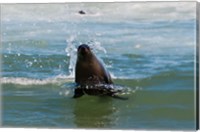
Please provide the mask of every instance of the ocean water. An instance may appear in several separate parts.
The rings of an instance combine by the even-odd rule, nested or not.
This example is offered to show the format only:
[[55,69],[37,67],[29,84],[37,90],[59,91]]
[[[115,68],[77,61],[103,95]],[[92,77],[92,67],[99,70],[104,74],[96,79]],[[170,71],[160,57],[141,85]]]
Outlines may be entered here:
[[[195,2],[152,2],[136,3],[93,3],[59,4],[7,4],[1,5],[1,68],[2,110],[2,127],[65,128],[84,128],[107,129],[116,129],[153,130],[157,129],[172,130],[195,130],[195,90],[196,34],[196,25],[195,10],[196,6]],[[89,45],[111,74],[116,87],[120,87],[129,91],[122,95],[130,98],[125,101],[106,97],[84,96],[77,99],[72,98],[75,85],[74,80],[74,68],[76,61],[76,50],[79,45],[84,43]],[[87,14],[81,15],[77,12],[83,9]]]

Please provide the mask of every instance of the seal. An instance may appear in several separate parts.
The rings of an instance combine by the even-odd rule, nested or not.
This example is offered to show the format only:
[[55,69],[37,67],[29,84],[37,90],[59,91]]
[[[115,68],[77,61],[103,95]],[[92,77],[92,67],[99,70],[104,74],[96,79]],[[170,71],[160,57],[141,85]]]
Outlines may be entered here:
[[115,94],[120,91],[114,90],[114,88],[113,87],[109,87],[113,84],[113,82],[109,73],[104,67],[102,63],[98,60],[94,53],[93,53],[88,45],[84,44],[83,44],[79,46],[77,50],[77,59],[75,69],[75,81],[77,85],[76,90],[75,88],[75,93],[73,97],[76,98],[83,96],[85,93],[89,95],[105,95],[110,96],[116,98],[123,98],[116,95]]

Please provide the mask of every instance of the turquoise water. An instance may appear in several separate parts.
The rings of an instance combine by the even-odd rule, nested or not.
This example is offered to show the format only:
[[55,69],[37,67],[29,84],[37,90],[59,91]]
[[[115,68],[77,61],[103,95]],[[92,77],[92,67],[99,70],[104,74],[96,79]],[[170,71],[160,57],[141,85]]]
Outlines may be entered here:
[[[70,4],[56,5],[28,5],[30,10],[27,10],[24,5],[2,5],[2,48],[1,52],[2,60],[2,70],[1,74],[2,90],[2,125],[5,127],[26,127],[59,128],[89,128],[112,129],[144,129],[153,130],[157,129],[174,130],[191,130],[195,129],[195,100],[194,91],[195,83],[194,79],[195,71],[195,35],[196,23],[195,19],[188,15],[188,19],[175,20],[174,18],[169,18],[157,20],[152,17],[147,20],[131,19],[127,16],[123,16],[119,10],[112,8],[112,14],[103,14],[112,4],[108,7],[99,3],[97,7],[92,4],[76,4],[71,7]],[[111,74],[115,85],[129,90],[123,95],[129,98],[125,101],[109,98],[103,98],[91,96],[84,96],[78,99],[72,99],[74,86],[74,68],[76,60],[76,49],[81,43],[85,43],[92,47],[94,53],[99,57]],[[83,7],[87,9],[87,15],[83,16],[76,13]],[[47,13],[48,7],[58,9],[57,13],[53,12]],[[196,3],[190,3],[189,6],[193,7]],[[195,14],[195,8],[189,12]],[[37,9],[45,12],[33,11]],[[63,17],[63,8],[66,14]],[[124,4],[124,8],[130,5]],[[181,16],[177,10],[177,16]],[[115,7],[122,7],[116,4]]]

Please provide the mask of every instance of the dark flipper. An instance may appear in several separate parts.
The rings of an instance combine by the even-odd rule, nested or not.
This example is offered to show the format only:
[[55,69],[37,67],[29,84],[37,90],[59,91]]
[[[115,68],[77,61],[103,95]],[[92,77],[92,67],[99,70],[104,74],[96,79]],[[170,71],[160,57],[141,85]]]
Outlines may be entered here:
[[74,94],[73,98],[78,98],[84,95],[83,90],[79,88],[76,88]]
[[117,91],[113,91],[112,87],[111,89],[105,88],[100,87],[102,86],[98,87],[93,86],[96,88],[84,88],[87,86],[81,86],[81,88],[76,88],[74,94],[73,98],[78,98],[84,95],[84,93],[89,95],[102,96],[109,96],[116,99],[124,100],[128,100],[128,97],[122,97],[115,94],[119,93],[123,91],[118,90]]

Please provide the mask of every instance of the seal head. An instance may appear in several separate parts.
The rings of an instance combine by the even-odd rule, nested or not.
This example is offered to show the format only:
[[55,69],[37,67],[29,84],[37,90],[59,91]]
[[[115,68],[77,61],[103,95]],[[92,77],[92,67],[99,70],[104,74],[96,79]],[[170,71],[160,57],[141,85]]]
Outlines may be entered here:
[[95,83],[95,84],[99,83],[108,84],[112,84],[111,76],[110,75],[107,71],[102,64],[93,53],[88,45],[84,44],[83,44],[78,47],[77,56],[77,60],[75,70],[75,82],[79,84]]
[[86,61],[87,59],[91,59],[92,55],[92,54],[91,50],[89,46],[85,44],[83,44],[79,46],[78,49],[78,58],[79,62],[81,59]]

